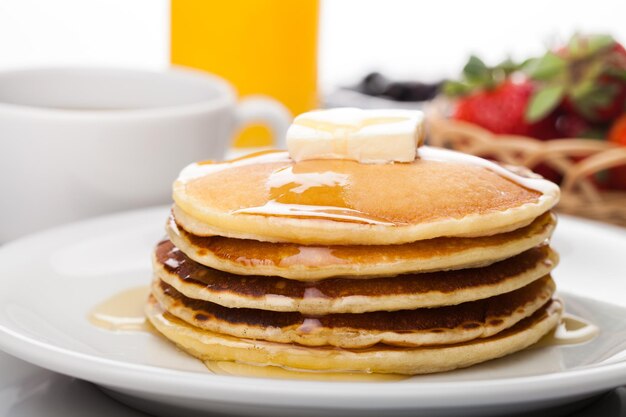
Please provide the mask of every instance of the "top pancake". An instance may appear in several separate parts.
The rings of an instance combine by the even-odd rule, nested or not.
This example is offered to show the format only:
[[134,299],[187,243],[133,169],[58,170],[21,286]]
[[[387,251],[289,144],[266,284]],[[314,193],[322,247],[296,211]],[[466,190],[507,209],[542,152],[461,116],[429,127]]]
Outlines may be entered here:
[[485,160],[451,151],[421,146],[418,151],[418,157],[413,163],[366,164],[345,160],[314,160],[293,162],[286,152],[267,152],[224,163],[201,163],[191,165],[184,169],[174,185],[175,215],[178,222],[189,232],[199,236],[215,235],[275,242],[291,242],[305,244],[397,244],[444,236],[485,236],[516,229],[528,224],[535,218],[550,209],[558,200],[559,191],[557,186],[543,179],[523,177]]

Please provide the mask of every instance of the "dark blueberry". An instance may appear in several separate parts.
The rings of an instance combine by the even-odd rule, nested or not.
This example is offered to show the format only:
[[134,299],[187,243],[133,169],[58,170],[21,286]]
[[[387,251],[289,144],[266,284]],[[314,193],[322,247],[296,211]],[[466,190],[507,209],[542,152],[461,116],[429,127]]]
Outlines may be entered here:
[[364,94],[375,96],[380,96],[384,94],[388,87],[390,81],[380,73],[375,72],[367,75],[359,84],[356,89],[360,92]]
[[444,81],[433,83],[425,83],[413,81],[392,81],[378,72],[374,72],[367,75],[354,89],[364,94],[379,97],[381,97],[397,101],[416,102],[429,100],[435,97],[438,93]]

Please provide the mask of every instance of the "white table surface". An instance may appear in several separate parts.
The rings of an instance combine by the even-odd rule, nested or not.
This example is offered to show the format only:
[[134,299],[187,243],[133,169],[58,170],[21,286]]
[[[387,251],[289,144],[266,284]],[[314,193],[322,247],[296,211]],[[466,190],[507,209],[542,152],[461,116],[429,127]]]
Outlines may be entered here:
[[46,370],[17,359],[0,351],[0,417],[7,417],[82,417],[86,416],[95,417],[135,417],[146,416],[146,414],[131,409],[109,398],[94,385]]

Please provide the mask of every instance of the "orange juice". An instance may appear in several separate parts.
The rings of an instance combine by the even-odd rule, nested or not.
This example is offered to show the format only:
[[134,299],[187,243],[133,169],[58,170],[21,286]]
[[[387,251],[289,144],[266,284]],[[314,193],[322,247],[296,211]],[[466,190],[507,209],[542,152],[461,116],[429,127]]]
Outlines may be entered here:
[[[318,0],[171,0],[171,59],[173,64],[197,68],[214,73],[230,81],[236,88],[240,96],[252,94],[264,94],[275,98],[287,106],[294,115],[317,107],[317,52]],[[236,146],[261,146],[270,144],[270,135],[263,126],[252,126],[242,133],[235,142]]]

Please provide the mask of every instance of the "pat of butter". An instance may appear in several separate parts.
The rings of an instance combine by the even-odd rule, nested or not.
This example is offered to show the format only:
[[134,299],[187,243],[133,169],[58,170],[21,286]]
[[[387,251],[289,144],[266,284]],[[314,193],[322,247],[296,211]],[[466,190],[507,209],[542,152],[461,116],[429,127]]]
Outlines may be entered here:
[[390,109],[386,110],[365,110],[354,108],[335,108],[304,113],[296,117],[287,132],[287,147],[291,158],[297,161],[312,159],[347,159],[368,163],[410,162],[415,159],[417,147],[422,144],[424,136],[424,120],[423,113],[419,111]]

